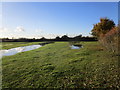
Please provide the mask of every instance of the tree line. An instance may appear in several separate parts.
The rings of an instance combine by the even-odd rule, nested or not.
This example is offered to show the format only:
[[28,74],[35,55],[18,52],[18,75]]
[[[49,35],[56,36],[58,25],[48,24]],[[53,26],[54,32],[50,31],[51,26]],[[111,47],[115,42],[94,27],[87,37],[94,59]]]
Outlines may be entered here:
[[48,39],[44,37],[38,39],[32,38],[33,39],[23,38],[16,39],[12,38],[12,39],[7,38],[3,38],[1,39],[3,43],[4,42],[33,42],[46,41],[97,41],[97,38],[96,37],[92,37],[86,36],[87,37],[80,35],[74,37],[70,37],[66,35],[64,35],[61,37],[58,36],[53,39]]

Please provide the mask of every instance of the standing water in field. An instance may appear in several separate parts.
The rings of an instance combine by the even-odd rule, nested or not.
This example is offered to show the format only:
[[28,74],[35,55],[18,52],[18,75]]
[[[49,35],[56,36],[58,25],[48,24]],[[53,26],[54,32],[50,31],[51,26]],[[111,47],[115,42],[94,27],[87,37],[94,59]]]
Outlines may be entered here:
[[71,45],[71,49],[79,49],[83,47],[84,46],[79,46]]
[[0,59],[2,56],[6,56],[15,55],[16,53],[23,52],[31,50],[36,49],[42,46],[40,45],[29,45],[31,46],[26,46],[14,48],[6,50],[0,50]]

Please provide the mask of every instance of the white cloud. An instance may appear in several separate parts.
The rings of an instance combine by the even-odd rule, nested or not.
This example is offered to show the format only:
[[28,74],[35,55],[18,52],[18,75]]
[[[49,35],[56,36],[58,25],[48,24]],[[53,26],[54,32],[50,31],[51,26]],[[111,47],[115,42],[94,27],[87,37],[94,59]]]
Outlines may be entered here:
[[1,29],[0,27],[0,32],[7,32],[9,30],[6,28],[2,27]]
[[25,31],[23,27],[22,26],[18,26],[18,28],[17,26],[15,31],[21,32]]
[[40,33],[38,32],[43,33],[43,30],[41,29],[36,29],[35,32]]

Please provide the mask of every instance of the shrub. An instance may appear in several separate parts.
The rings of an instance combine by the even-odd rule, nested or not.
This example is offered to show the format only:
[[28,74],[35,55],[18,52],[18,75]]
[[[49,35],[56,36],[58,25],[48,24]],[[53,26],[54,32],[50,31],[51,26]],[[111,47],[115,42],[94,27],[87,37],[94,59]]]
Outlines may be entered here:
[[120,38],[119,40],[120,36],[120,28],[119,27],[115,27],[113,28],[109,31],[109,32],[105,34],[101,34],[99,40],[104,47],[106,47],[106,49],[108,49],[110,51],[118,53],[119,44],[118,46],[119,42],[120,44]]

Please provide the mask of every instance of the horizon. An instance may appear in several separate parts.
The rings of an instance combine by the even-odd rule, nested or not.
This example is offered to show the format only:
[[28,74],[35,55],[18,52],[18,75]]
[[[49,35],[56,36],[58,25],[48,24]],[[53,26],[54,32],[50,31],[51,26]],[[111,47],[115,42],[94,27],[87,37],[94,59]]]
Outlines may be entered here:
[[82,34],[82,36],[92,36],[88,33],[90,33],[93,27],[93,24],[95,24],[99,22],[100,18],[105,17],[106,17],[114,21],[117,26],[118,22],[118,2],[3,2],[2,5],[3,26],[0,29],[0,33],[1,31],[2,35],[0,35],[1,38],[6,38],[6,37],[10,38],[14,37],[15,38],[22,38],[20,37],[29,38],[39,38],[43,37],[48,38],[53,38],[57,36],[69,35],[67,36],[72,37]]

